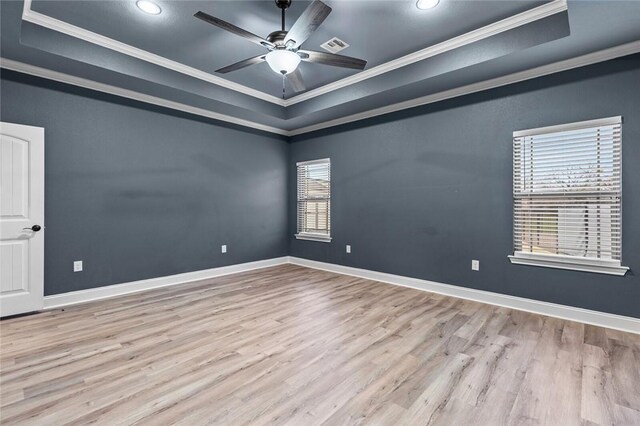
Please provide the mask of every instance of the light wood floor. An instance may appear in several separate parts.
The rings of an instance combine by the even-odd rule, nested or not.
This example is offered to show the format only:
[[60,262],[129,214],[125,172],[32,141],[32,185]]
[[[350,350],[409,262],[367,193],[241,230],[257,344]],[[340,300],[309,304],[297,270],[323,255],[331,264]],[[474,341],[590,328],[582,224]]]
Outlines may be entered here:
[[305,268],[287,265],[42,313],[1,321],[1,417],[2,425],[115,424],[288,424],[489,425],[515,424],[582,425],[640,425],[640,336]]

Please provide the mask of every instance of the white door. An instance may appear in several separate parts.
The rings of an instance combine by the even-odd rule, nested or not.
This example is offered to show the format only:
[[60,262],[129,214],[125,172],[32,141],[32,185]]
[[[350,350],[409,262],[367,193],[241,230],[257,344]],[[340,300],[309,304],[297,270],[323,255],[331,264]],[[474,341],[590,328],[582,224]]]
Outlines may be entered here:
[[44,265],[44,128],[34,127],[0,122],[0,317],[35,311],[43,309],[44,285],[43,273]]

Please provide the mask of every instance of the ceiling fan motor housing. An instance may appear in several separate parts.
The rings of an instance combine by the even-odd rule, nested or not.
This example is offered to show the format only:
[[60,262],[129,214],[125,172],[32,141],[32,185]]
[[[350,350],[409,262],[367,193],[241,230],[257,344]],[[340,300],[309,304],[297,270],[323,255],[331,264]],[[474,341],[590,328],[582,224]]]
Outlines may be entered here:
[[267,41],[274,44],[274,45],[279,46],[284,45],[284,41],[286,36],[288,32],[279,30],[271,33],[266,37]]

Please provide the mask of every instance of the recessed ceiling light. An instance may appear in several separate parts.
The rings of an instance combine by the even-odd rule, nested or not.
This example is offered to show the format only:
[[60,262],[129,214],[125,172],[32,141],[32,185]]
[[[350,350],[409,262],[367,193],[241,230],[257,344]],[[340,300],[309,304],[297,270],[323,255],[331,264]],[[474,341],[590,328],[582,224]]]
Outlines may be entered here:
[[433,8],[438,5],[440,0],[418,0],[416,4],[417,8],[424,10]]
[[161,8],[156,4],[151,1],[147,0],[138,0],[136,3],[137,7],[144,12],[150,14],[157,15],[161,13]]

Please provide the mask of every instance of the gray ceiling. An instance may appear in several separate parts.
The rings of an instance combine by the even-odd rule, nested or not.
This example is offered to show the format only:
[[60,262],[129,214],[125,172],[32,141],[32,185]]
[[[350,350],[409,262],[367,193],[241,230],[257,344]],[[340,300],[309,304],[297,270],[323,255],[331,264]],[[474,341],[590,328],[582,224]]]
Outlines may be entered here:
[[[280,12],[273,0],[251,1],[157,1],[164,11],[159,15],[147,15],[138,10],[134,1],[41,1],[33,1],[32,10],[190,66],[209,72],[238,61],[263,54],[267,50],[194,18],[193,14],[200,10],[225,20],[263,37],[280,27]],[[321,50],[320,45],[336,35],[351,45],[340,54],[366,59],[369,68],[546,3],[541,1],[444,1],[436,8],[424,11],[416,8],[413,0],[372,1],[368,0],[335,1],[325,0],[333,11],[320,27],[304,45],[306,49]],[[281,77],[271,71],[267,64],[263,63],[222,76],[227,79],[277,96],[281,95]],[[300,69],[309,90],[351,75],[358,71],[302,62]],[[287,29],[311,2],[294,0],[287,14]]]
[[[354,84],[285,107],[109,49],[22,19],[23,0],[0,0],[1,57],[11,60],[160,98],[261,125],[293,130],[490,79],[640,40],[640,1],[569,1],[567,10]],[[111,1],[35,1],[32,10],[208,72],[243,58],[261,53],[261,48],[193,18],[194,11],[203,10],[263,36],[277,28],[278,12],[271,1],[158,1],[165,11],[159,16],[144,15],[135,8],[135,0]],[[319,44],[336,35],[352,45],[343,54],[368,58],[371,67],[535,7],[545,2],[515,1],[474,1],[442,0],[438,7],[430,11],[418,11],[413,0],[367,1],[327,1],[333,8],[332,14],[303,47],[319,50]],[[277,96],[281,89],[279,77],[263,64],[223,77]],[[316,64],[302,64],[307,86],[312,88],[358,73]],[[288,22],[301,13],[307,3],[294,0]]]

